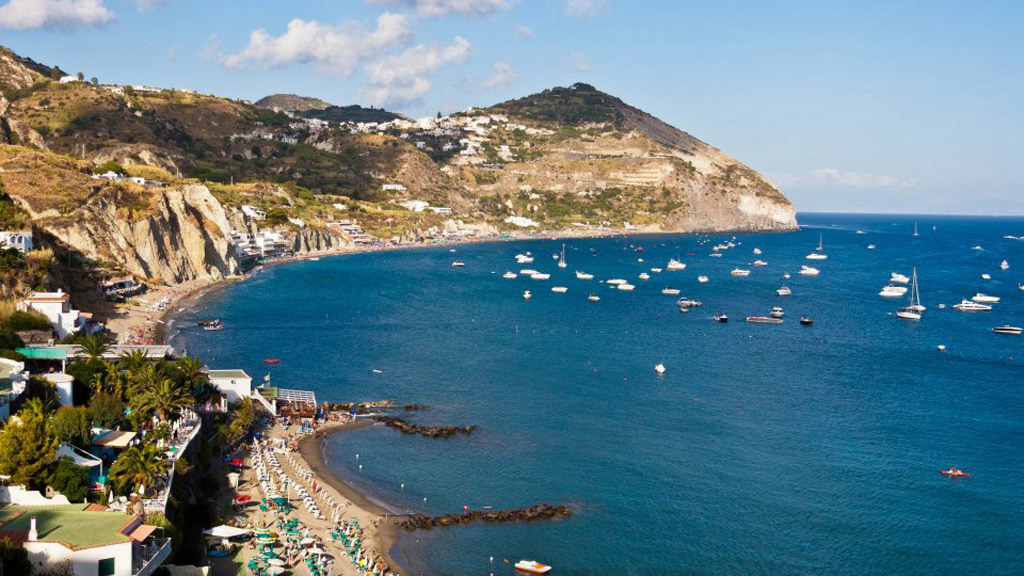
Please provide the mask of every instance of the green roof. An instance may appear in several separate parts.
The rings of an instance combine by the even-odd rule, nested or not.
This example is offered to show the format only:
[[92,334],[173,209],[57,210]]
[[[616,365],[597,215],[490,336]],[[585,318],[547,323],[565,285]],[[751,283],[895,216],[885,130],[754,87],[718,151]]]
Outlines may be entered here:
[[224,379],[251,379],[243,370],[237,369],[230,369],[228,370],[213,370],[209,371],[208,376],[209,378]]
[[46,348],[26,347],[24,348],[17,348],[16,351],[29,359],[44,360],[67,360],[67,350],[60,348]]
[[76,549],[131,541],[130,537],[120,532],[131,521],[131,517],[115,512],[86,511],[82,504],[54,506],[30,506],[8,505],[0,509],[0,530],[26,532],[30,529],[30,517],[35,516],[37,520],[38,540],[43,541],[57,541]]

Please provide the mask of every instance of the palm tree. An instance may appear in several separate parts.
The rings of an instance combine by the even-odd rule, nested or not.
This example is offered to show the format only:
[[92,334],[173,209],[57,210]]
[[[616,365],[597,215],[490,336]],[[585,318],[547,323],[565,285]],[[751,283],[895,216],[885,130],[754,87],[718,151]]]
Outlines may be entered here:
[[139,407],[145,411],[156,411],[159,420],[167,421],[169,415],[193,404],[194,400],[189,390],[185,386],[175,383],[171,378],[158,378],[148,383],[142,391]]
[[98,336],[88,336],[81,339],[79,344],[83,352],[88,356],[90,360],[102,359],[103,355],[107,352],[109,348],[106,342]]
[[176,370],[182,381],[193,394],[199,393],[207,381],[207,376],[202,372],[203,364],[201,360],[195,357],[184,357],[176,361],[175,366]]
[[123,352],[119,358],[119,363],[122,368],[131,375],[136,374],[149,364],[149,360],[145,351],[141,349],[131,349],[133,350]]
[[159,476],[167,472],[170,466],[170,462],[158,446],[154,442],[137,447],[133,447],[123,451],[109,470],[109,476],[117,492],[123,495],[134,490],[136,486],[142,485],[150,488],[154,486]]

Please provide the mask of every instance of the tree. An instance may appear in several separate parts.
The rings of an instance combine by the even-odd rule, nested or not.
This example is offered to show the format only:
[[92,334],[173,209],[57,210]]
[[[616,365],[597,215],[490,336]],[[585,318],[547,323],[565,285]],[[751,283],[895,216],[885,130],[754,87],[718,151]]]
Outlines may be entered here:
[[84,73],[82,72],[78,72],[76,76],[77,76],[78,81],[84,81],[85,77]]
[[97,425],[106,428],[112,429],[118,427],[124,422],[125,416],[125,407],[120,397],[114,394],[107,392],[103,392],[93,396],[89,404],[87,412],[88,418]]
[[50,422],[52,432],[59,442],[66,442],[86,450],[91,443],[91,424],[85,407],[64,406],[57,410]]
[[98,79],[96,77],[92,77],[89,82],[93,85],[98,85],[99,83]]
[[177,413],[180,409],[193,405],[194,400],[189,390],[183,385],[179,384],[168,378],[158,378],[157,380],[148,384],[143,393],[138,407],[143,410],[156,412],[158,419],[166,422],[171,414]]
[[136,375],[146,366],[150,363],[145,351],[141,349],[132,349],[121,354],[119,361],[120,366],[132,376]]
[[[36,377],[31,377],[28,382],[25,391],[17,400],[12,408],[12,412],[17,412],[32,404],[37,412],[44,416],[56,409],[60,404],[55,384],[44,378]],[[33,404],[34,399],[37,403]]]
[[85,467],[76,465],[71,458],[64,456],[59,459],[56,467],[51,485],[71,502],[80,502],[85,500],[89,490],[89,470]]
[[175,369],[180,378],[180,381],[194,394],[200,393],[208,380],[206,374],[202,371],[203,367],[202,361],[195,357],[184,357],[176,361],[175,365]]
[[82,338],[79,342],[83,352],[88,356],[89,360],[98,360],[102,359],[103,355],[108,351],[109,347],[103,339],[96,335]]
[[54,457],[57,447],[57,440],[49,434],[45,418],[27,410],[23,410],[12,419],[0,434],[0,474],[10,475],[11,484],[25,484],[31,489],[44,489],[50,478],[49,466]]
[[150,443],[124,450],[111,467],[108,475],[113,484],[115,491],[120,495],[125,495],[134,491],[140,485],[151,488],[155,485],[158,477],[169,469],[170,462],[156,444]]
[[6,576],[21,575],[31,575],[33,567],[28,557],[27,551],[21,546],[15,547],[9,538],[5,537],[0,541],[0,575]]

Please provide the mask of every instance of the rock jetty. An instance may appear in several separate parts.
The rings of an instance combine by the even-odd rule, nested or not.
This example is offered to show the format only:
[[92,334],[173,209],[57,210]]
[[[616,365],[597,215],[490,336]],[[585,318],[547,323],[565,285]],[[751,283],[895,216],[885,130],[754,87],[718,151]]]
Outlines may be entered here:
[[554,520],[568,518],[571,514],[570,507],[541,504],[531,507],[508,510],[476,510],[460,514],[453,514],[438,516],[413,515],[401,521],[398,525],[406,530],[427,529],[465,524],[476,522],[497,523],[526,522]]
[[383,423],[390,427],[395,428],[406,434],[417,434],[432,438],[440,438],[445,439],[462,434],[470,434],[475,430],[476,426],[426,426],[411,423],[401,418],[390,416],[379,415],[374,417],[375,421]]

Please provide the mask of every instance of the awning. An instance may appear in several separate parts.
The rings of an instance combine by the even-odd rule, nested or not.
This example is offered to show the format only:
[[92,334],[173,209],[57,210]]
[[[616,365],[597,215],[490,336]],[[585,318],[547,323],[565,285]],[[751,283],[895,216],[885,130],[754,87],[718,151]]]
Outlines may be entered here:
[[151,525],[141,524],[129,534],[130,538],[138,542],[143,542],[159,527]]
[[128,431],[111,431],[96,438],[92,442],[93,446],[105,447],[122,449],[127,447],[130,442],[135,438],[136,433]]
[[241,528],[225,525],[221,525],[204,531],[204,534],[211,537],[224,538],[231,538],[246,535],[249,531]]

